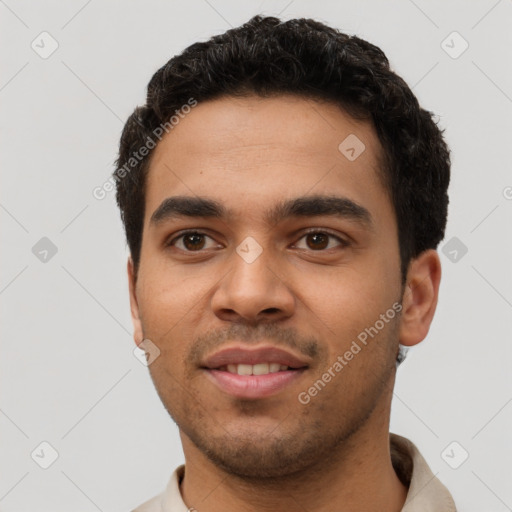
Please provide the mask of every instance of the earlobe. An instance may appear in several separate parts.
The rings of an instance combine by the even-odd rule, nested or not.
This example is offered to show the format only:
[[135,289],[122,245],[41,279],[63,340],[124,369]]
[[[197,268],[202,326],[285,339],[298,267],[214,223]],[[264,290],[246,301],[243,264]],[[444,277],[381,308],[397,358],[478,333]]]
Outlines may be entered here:
[[402,302],[403,306],[400,323],[400,344],[407,346],[411,346],[419,343],[427,336],[437,305],[441,273],[441,265],[437,251],[431,249],[425,251],[412,261],[408,270],[406,284]]
[[127,264],[127,270],[129,286],[130,309],[134,331],[133,335],[135,343],[138,345],[144,339],[143,332],[136,290],[136,274],[134,264],[130,255]]

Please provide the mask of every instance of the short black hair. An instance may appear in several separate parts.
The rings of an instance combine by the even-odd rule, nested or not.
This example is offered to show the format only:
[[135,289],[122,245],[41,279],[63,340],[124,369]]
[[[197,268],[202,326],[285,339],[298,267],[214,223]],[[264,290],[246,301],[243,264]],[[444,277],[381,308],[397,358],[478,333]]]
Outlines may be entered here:
[[387,58],[380,48],[358,37],[348,35],[313,19],[294,19],[283,21],[275,17],[255,16],[245,24],[188,47],[180,54],[172,58],[154,74],[148,85],[146,104],[136,108],[127,121],[122,133],[114,177],[117,189],[117,201],[125,228],[128,246],[137,271],[140,259],[145,201],[145,185],[152,149],[142,158],[134,158],[142,147],[155,147],[154,136],[162,126],[169,126],[169,120],[193,101],[198,102],[229,96],[258,95],[262,97],[289,94],[335,103],[355,118],[371,120],[383,148],[381,176],[392,201],[397,220],[402,280],[404,285],[410,260],[428,249],[435,249],[444,237],[447,218],[448,198],[447,190],[450,178],[450,153],[432,113],[420,107],[417,99],[404,80],[392,71]]

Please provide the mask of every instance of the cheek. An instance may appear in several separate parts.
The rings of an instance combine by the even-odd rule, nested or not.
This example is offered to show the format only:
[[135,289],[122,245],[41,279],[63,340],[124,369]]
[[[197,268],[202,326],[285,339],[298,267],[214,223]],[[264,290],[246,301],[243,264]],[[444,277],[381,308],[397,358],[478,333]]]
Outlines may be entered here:
[[147,266],[139,275],[138,293],[139,307],[144,337],[150,339],[160,350],[159,357],[151,364],[150,369],[156,380],[167,382],[171,378],[166,372],[171,374],[180,381],[184,378],[184,361],[193,341],[198,335],[197,328],[201,319],[208,313],[205,309],[209,291],[216,281],[218,273],[208,271],[200,272],[196,269],[187,273],[175,266],[156,264]]
[[159,331],[172,328],[180,321],[185,322],[201,304],[205,296],[214,284],[216,274],[206,269],[199,272],[197,268],[189,271],[176,265],[168,265],[155,263],[146,267],[140,276],[140,286],[138,290],[139,306],[143,321],[148,328]]
[[[359,335],[379,321],[381,314],[385,314],[399,297],[399,288],[396,281],[397,275],[386,270],[385,262],[380,259],[368,260],[358,268],[354,266],[327,269],[323,267],[314,272],[310,271],[297,277],[294,293],[301,299],[297,302],[303,305],[305,315],[310,318],[311,323],[330,340],[329,349],[331,359],[345,352],[354,340],[357,340]],[[381,331],[388,333],[389,321]]]

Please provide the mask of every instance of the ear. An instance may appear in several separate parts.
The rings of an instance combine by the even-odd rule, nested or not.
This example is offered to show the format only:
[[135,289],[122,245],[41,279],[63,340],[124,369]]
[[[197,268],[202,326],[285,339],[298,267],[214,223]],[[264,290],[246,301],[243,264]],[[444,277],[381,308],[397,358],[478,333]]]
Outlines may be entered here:
[[134,264],[130,255],[127,264],[127,269],[129,285],[130,304],[131,314],[134,331],[133,336],[134,336],[134,340],[137,345],[141,343],[144,338],[137,297],[136,294],[136,274]]
[[412,346],[421,342],[427,335],[436,309],[441,275],[441,265],[437,251],[430,249],[423,252],[416,258],[411,261],[407,274],[407,278],[402,303],[402,311],[400,325],[400,344],[407,346]]

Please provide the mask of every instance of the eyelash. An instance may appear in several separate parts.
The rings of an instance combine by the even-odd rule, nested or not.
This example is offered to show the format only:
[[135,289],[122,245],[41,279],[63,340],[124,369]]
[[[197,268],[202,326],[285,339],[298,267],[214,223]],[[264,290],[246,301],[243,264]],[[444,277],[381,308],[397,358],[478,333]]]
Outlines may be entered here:
[[[340,243],[340,247],[345,248],[351,245],[348,241],[334,234],[328,230],[324,229],[316,228],[311,228],[301,234],[299,240],[310,234],[324,234],[330,237],[336,239]],[[167,247],[175,246],[175,242],[181,239],[186,236],[191,235],[199,235],[207,237],[212,238],[211,236],[206,233],[196,230],[187,230],[182,232],[176,236],[171,240],[164,245]],[[195,251],[183,249],[178,249],[184,252],[191,253],[200,253],[205,251],[203,250],[199,250]],[[326,252],[331,249],[324,249],[316,250],[310,249],[310,251],[315,252]]]

